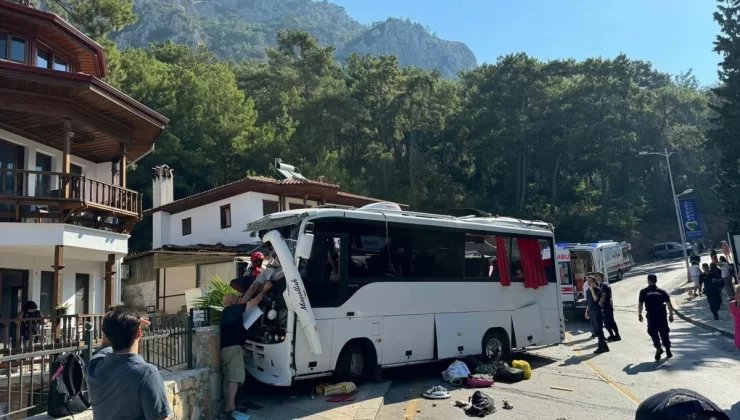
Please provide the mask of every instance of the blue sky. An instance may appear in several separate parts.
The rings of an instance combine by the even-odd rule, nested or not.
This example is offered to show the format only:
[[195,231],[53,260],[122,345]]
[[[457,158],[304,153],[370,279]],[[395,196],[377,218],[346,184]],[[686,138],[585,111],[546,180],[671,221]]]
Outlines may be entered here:
[[370,23],[384,20],[388,17],[408,18],[425,26],[442,38],[464,42],[471,48],[480,62],[494,63],[499,56],[514,52],[523,52],[543,60],[562,58],[613,57],[622,52],[633,58],[649,61],[660,71],[676,74],[691,69],[703,86],[716,83],[719,56],[712,51],[714,39],[719,32],[719,26],[713,21],[712,14],[717,8],[714,0],[375,0],[329,0],[344,7],[353,18],[363,23]]

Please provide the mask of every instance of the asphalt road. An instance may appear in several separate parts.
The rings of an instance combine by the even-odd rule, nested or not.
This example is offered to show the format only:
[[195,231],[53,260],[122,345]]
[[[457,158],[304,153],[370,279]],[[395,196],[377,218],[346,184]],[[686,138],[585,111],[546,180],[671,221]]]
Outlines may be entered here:
[[[646,286],[646,274],[651,271],[658,275],[658,285],[669,291],[685,282],[682,277],[682,263],[673,261],[636,267],[622,281],[613,284],[616,318],[623,340],[610,344],[611,352],[600,355],[592,355],[597,343],[589,338],[586,323],[571,314],[567,326],[567,342],[562,345],[521,353],[514,358],[528,360],[534,369],[532,379],[514,384],[498,383],[487,391],[493,398],[498,411],[489,418],[502,419],[633,419],[637,405],[652,394],[671,388],[688,388],[705,395],[726,410],[732,419],[740,419],[740,354],[729,339],[683,321],[677,317],[671,327],[674,357],[660,362],[654,362],[654,348],[644,325],[637,320],[637,298],[639,290]],[[432,401],[421,398],[420,393],[436,384],[444,385],[440,373],[449,362],[395,369],[384,372],[384,377],[394,380],[377,419],[452,419],[467,418],[462,410],[453,406],[455,400],[467,400],[474,390],[449,388],[453,396],[448,400]],[[508,400],[515,408],[506,411],[501,408],[503,399]]]

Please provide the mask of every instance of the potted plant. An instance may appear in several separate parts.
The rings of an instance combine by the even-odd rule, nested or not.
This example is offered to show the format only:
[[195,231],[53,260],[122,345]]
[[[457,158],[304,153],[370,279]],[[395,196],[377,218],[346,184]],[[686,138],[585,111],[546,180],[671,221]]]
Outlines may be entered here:
[[232,287],[218,276],[211,277],[211,284],[207,289],[203,296],[197,299],[194,303],[195,306],[201,309],[208,309],[210,313],[210,319],[213,324],[217,324],[220,319],[221,313],[223,310],[223,297],[228,294],[239,294]]
[[69,308],[70,308],[70,304],[68,303],[63,303],[56,305],[54,309],[55,309],[57,315],[66,315]]

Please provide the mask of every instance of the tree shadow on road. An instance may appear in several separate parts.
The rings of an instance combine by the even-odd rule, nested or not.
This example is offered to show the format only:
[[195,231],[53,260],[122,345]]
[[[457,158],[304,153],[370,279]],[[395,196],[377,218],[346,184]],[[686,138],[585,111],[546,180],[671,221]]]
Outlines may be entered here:
[[591,340],[593,340],[589,337],[581,339],[572,341],[568,341],[564,343],[565,345],[570,347],[574,346],[578,344],[584,343],[589,341]]
[[624,367],[623,370],[626,374],[631,375],[635,375],[641,373],[647,373],[656,371],[662,369],[665,359],[661,359],[660,361],[654,362],[643,362],[636,365],[631,363]]

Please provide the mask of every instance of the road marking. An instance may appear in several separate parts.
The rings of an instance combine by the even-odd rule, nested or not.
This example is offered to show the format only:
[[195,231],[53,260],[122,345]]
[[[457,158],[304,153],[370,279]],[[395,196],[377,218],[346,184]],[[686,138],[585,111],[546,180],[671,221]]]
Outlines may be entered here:
[[[600,368],[589,360],[582,360],[595,374],[599,376],[608,384],[631,401],[637,405],[639,405],[641,401],[638,397],[633,394],[630,390],[626,388],[614,381]],[[578,349],[573,349],[573,351],[577,356],[582,357],[582,353]],[[566,336],[569,342],[573,337],[570,333],[566,332]]]

